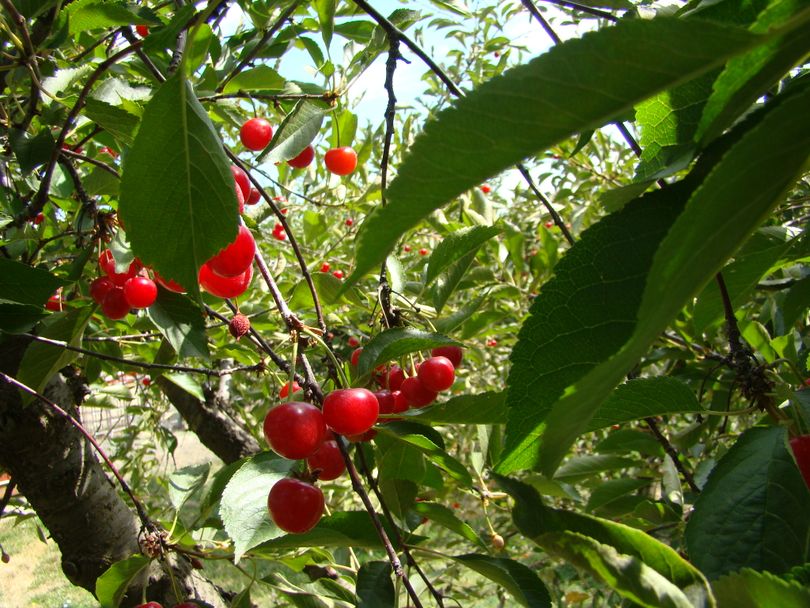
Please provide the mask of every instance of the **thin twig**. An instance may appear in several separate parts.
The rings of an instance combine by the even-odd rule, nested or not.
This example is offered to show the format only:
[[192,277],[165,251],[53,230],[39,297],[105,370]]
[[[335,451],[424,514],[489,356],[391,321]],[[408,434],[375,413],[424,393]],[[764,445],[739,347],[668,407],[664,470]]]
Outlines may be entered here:
[[1,519],[6,507],[9,503],[14,491],[16,487],[16,480],[12,477],[9,481],[7,485],[3,496],[0,500],[0,517]]
[[614,23],[619,21],[619,18],[612,14],[598,9],[567,0],[540,0],[542,1],[559,6],[573,9],[577,11],[581,12],[605,19]]
[[684,466],[680,459],[680,455],[675,448],[663,434],[659,428],[654,418],[649,417],[644,419],[646,423],[673,462],[675,467],[681,474],[694,494],[699,494],[700,490],[695,481],[693,476]]
[[147,529],[156,529],[155,525],[149,518],[144,508],[118,470],[104,451],[92,436],[77,419],[57,404],[27,385],[0,371],[0,376],[4,381],[37,398],[50,407],[76,428],[90,443],[106,464],[116,478],[123,491],[127,494],[134,506],[143,526]]
[[[160,70],[144,52],[141,46],[138,46],[135,52],[150,72],[159,83],[165,82],[166,78]],[[139,41],[132,32],[130,27],[122,27],[120,31],[122,35],[129,43],[133,45]]]
[[116,169],[106,163],[69,149],[65,149],[61,151],[62,155],[94,165],[106,171],[120,180],[120,174]]

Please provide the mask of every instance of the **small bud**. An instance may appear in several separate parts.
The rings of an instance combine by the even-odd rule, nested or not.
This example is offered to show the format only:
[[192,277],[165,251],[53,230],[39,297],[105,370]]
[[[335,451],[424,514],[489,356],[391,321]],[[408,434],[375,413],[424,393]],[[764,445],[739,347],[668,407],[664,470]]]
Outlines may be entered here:
[[241,314],[237,314],[231,320],[228,327],[231,335],[238,340],[249,332],[251,327],[250,322],[247,316]]
[[502,550],[505,546],[505,541],[503,537],[497,533],[493,533],[491,537],[491,544],[494,549],[498,551]]
[[3,551],[0,557],[3,563],[9,563],[10,561],[10,555],[4,551]]

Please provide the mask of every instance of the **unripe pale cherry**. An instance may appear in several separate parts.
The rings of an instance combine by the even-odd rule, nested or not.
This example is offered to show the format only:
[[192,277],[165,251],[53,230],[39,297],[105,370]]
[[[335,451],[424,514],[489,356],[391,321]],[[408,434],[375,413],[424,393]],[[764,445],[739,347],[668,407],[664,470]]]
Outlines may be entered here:
[[273,520],[278,527],[288,533],[303,533],[314,527],[321,518],[324,508],[324,499],[322,491],[312,484],[293,478],[284,478],[275,483],[268,494],[268,509]]
[[235,277],[223,277],[213,272],[207,264],[203,264],[198,274],[198,280],[203,289],[214,296],[222,298],[234,298],[243,294],[247,289],[251,281],[253,274],[253,268],[251,264],[244,273]]
[[306,458],[316,451],[323,442],[326,436],[325,418],[321,411],[314,405],[302,402],[285,402],[271,409],[266,415],[263,426],[265,436],[271,448],[281,456],[293,460]]
[[323,407],[323,415],[327,426],[335,432],[344,435],[355,435],[362,434],[373,426],[377,419],[379,412],[379,405],[373,393],[363,388],[338,389],[328,394],[324,400]]
[[255,240],[249,229],[245,225],[240,225],[235,240],[210,259],[207,264],[212,271],[223,277],[234,277],[242,274],[252,263],[256,250]]
[[417,371],[418,378],[427,389],[435,392],[439,392],[449,389],[453,385],[455,378],[455,369],[451,360],[443,356],[436,356],[428,359],[421,363]]
[[328,440],[323,442],[319,448],[311,455],[307,458],[307,462],[310,472],[317,473],[319,481],[331,481],[341,476],[346,468],[344,461],[336,440]]
[[123,287],[124,295],[131,308],[141,309],[150,307],[155,301],[157,297],[157,287],[154,281],[145,277],[133,277],[126,282]]

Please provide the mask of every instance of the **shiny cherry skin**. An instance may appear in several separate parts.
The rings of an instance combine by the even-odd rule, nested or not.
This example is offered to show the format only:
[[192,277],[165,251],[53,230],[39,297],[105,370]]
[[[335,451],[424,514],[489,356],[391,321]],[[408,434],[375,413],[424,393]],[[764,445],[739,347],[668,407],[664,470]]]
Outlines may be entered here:
[[324,157],[324,162],[326,167],[331,173],[342,176],[349,175],[355,171],[357,164],[357,155],[353,148],[347,146],[345,147],[333,148],[327,151]]
[[344,275],[343,271],[339,270],[336,270],[332,273],[334,277],[340,280],[344,279]]
[[304,168],[310,165],[314,158],[315,154],[313,146],[309,145],[295,157],[287,161],[288,165],[294,168]]
[[236,239],[213,257],[207,263],[208,267],[217,274],[225,278],[240,276],[252,263],[256,250],[255,240],[249,229],[245,225],[240,225]]
[[460,347],[452,345],[435,347],[431,352],[431,356],[443,356],[450,360],[454,367],[454,368],[458,368],[463,358],[463,349]]
[[377,399],[379,406],[379,414],[389,414],[394,413],[396,405],[395,399],[392,391],[384,390],[376,391],[373,393]]
[[405,379],[402,384],[400,390],[408,402],[411,407],[422,407],[430,404],[434,402],[437,396],[437,392],[430,390],[424,386],[418,376],[414,376]]
[[244,273],[235,277],[223,277],[213,272],[207,264],[203,264],[199,271],[198,278],[200,284],[205,291],[217,297],[224,298],[234,298],[243,294],[247,289],[251,281],[253,274],[253,268],[251,264]]
[[45,305],[46,309],[51,311],[58,312],[63,310],[63,306],[61,296],[60,294],[53,294],[48,300]]
[[807,485],[810,489],[810,434],[797,437],[790,438],[790,445],[799,469]]
[[261,195],[258,189],[251,187],[249,196],[246,201],[245,201],[247,205],[254,205],[260,202],[261,198]]
[[337,389],[327,395],[323,403],[323,416],[328,427],[335,432],[344,435],[355,435],[362,434],[373,426],[377,419],[379,412],[379,405],[376,398],[372,392],[364,388]]
[[393,365],[379,373],[375,373],[374,377],[376,382],[381,388],[385,388],[393,392],[400,390],[402,384],[405,379],[404,371],[397,365]]
[[147,25],[144,24],[140,24],[135,27],[137,33],[140,37],[145,38],[149,33],[149,29]]
[[244,146],[249,149],[255,151],[263,150],[269,144],[272,139],[273,131],[271,124],[264,118],[256,117],[250,119],[243,124],[240,130],[240,138]]
[[250,195],[251,185],[250,181],[244,170],[235,165],[231,165],[230,169],[236,183],[239,187],[244,198],[248,199]]
[[154,272],[155,281],[164,288],[170,291],[177,293],[184,293],[187,291],[182,286],[173,280],[169,279],[165,279],[156,272]]
[[325,273],[329,272],[330,268],[330,264],[326,262],[325,262],[321,265],[320,272]]
[[123,288],[117,286],[106,294],[101,304],[101,308],[104,315],[110,319],[115,320],[123,319],[130,311],[130,306],[125,297]]
[[360,343],[359,339],[353,336],[351,336],[347,339],[347,343],[349,347],[354,348],[359,347]]
[[326,436],[326,428],[324,414],[315,406],[308,403],[292,401],[280,404],[269,411],[265,418],[263,426],[265,436],[271,448],[280,455],[291,460],[296,460],[306,458],[316,451],[323,442]]
[[429,252],[429,250],[425,248],[421,248],[418,252],[420,256],[426,256]]
[[141,309],[147,308],[153,304],[157,297],[157,287],[154,281],[145,277],[133,277],[126,282],[123,287],[124,295],[131,308]]
[[[284,399],[288,397],[290,392],[290,382],[286,382],[281,388],[278,395],[280,399]],[[302,390],[300,385],[297,382],[293,381],[292,386],[292,393],[294,394]]]
[[117,273],[115,269],[115,262],[112,253],[109,249],[105,249],[99,257],[99,263],[102,270],[110,279],[116,285],[123,286],[126,281],[135,276],[141,270],[142,266],[137,260],[133,260],[130,264],[127,271],[123,273]]
[[346,468],[343,458],[337,443],[335,440],[327,440],[311,455],[307,459],[307,463],[310,471],[314,473],[318,471],[318,481],[331,481],[341,476]]
[[116,286],[108,277],[98,277],[91,282],[90,287],[90,294],[92,298],[97,304],[101,304],[105,296],[112,290],[116,288]]
[[288,533],[304,533],[313,528],[321,518],[324,510],[324,497],[322,491],[312,484],[293,478],[284,478],[275,483],[268,494],[268,509],[273,520],[278,527]]
[[351,365],[355,367],[358,365],[360,356],[362,354],[363,348],[361,348],[363,347],[355,349],[352,353],[351,358]]
[[443,356],[434,356],[421,363],[417,371],[417,375],[422,384],[429,390],[435,392],[440,392],[449,389],[453,384],[455,380],[455,369],[451,360]]
[[163,608],[161,604],[157,602],[153,601],[152,601],[136,606],[136,608]]
[[391,393],[394,400],[394,404],[393,413],[401,413],[407,411],[409,408],[409,404],[407,399],[403,393],[399,390],[396,390]]

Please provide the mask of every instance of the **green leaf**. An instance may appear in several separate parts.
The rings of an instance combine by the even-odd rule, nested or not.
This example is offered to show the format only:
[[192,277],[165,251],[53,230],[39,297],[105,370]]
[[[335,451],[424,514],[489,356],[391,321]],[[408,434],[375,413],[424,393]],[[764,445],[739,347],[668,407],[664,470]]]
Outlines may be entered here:
[[663,448],[651,433],[633,429],[621,429],[611,433],[606,438],[598,443],[594,448],[595,451],[601,453],[609,453],[613,452],[624,453],[635,451],[649,455],[662,457],[664,455]]
[[199,295],[197,273],[202,264],[235,239],[238,225],[238,211],[233,180],[221,141],[205,111],[197,100],[189,83],[178,73],[161,85],[146,107],[141,125],[123,169],[119,212],[125,224],[132,249],[144,264],[151,266],[164,278],[176,281],[194,295]]
[[579,533],[568,531],[543,533],[535,541],[551,554],[563,558],[601,580],[622,596],[645,608],[695,608],[685,594],[676,586],[636,557],[621,554],[613,547],[600,543],[594,539]]
[[390,432],[390,429],[385,429],[386,435],[391,437],[395,437],[397,440],[416,447],[420,451],[431,461],[457,481],[464,487],[468,487],[472,486],[472,479],[466,467],[440,447],[424,435],[414,434],[410,434],[402,435]]
[[616,388],[594,415],[587,428],[592,431],[618,424],[646,418],[675,413],[690,413],[704,411],[693,392],[683,381],[670,377],[662,376],[660,377],[642,378],[630,380]]
[[357,576],[356,592],[358,599],[357,608],[394,608],[396,604],[394,585],[391,579],[391,564],[386,561],[371,561],[365,563],[361,566]]
[[599,483],[592,491],[586,506],[586,511],[594,511],[598,509],[603,508],[633,492],[650,485],[651,480],[623,478],[609,480]]
[[[435,329],[440,333],[449,333],[460,326],[479,310],[489,294],[485,293],[471,300],[450,314],[434,321],[433,324]],[[440,303],[444,305],[445,300]],[[434,305],[437,300],[434,299]]]
[[33,137],[27,133],[16,129],[9,129],[9,142],[22,172],[29,173],[38,166],[44,164],[49,161],[52,152],[55,145],[55,141],[49,129],[43,129]]
[[118,608],[127,589],[134,579],[149,566],[151,560],[146,556],[138,554],[112,564],[96,581],[95,594],[102,608]]
[[475,252],[471,252],[447,268],[445,272],[436,280],[432,290],[432,302],[437,312],[441,312],[448,299],[453,293],[470,268],[475,258]]
[[744,433],[714,468],[695,505],[686,527],[685,539],[690,559],[710,580],[746,567],[778,574],[810,560],[810,548],[806,540],[810,537],[810,522],[806,516],[810,509],[810,493],[787,447],[786,431],[783,427],[751,428]]
[[[21,362],[17,378],[21,382],[41,393],[50,379],[61,369],[80,356],[75,352],[66,350],[61,347],[33,341],[26,349]],[[40,336],[51,339],[65,342],[75,347],[80,346],[83,333],[93,311],[92,307],[73,309],[66,313],[56,314],[43,321]],[[27,394],[23,398],[24,402],[29,403],[34,399]]]
[[321,32],[324,42],[327,47],[331,44],[332,37],[334,30],[334,21],[336,10],[337,0],[315,0],[313,3],[318,16]]
[[272,453],[264,452],[248,460],[231,478],[222,494],[220,510],[220,515],[225,530],[234,542],[234,558],[237,563],[244,553],[266,541],[280,536],[285,533],[274,525],[268,513],[267,503],[268,493],[276,482],[287,476],[295,462],[283,459]]
[[597,454],[582,454],[584,455],[573,456],[562,465],[556,472],[554,479],[558,481],[566,481],[571,482],[580,481],[599,473],[619,469],[626,469],[634,464],[634,460],[613,455]]
[[487,545],[483,542],[476,532],[466,523],[461,520],[454,514],[452,510],[438,503],[421,501],[414,504],[412,510],[422,516],[431,520],[464,538],[470,542],[487,550]]
[[42,306],[24,305],[0,303],[0,331],[11,333],[18,333],[30,331],[40,320],[50,315]]
[[281,162],[294,158],[300,153],[313,141],[320,131],[324,117],[330,108],[324,103],[311,100],[300,100],[293,109],[284,119],[265,150],[257,157],[257,162],[267,158],[267,162]]
[[194,495],[205,483],[208,477],[211,467],[210,463],[203,463],[203,464],[188,466],[176,471],[169,477],[168,484],[169,484],[168,491],[170,501],[175,510],[179,511],[186,501]]
[[161,288],[158,293],[158,297],[154,304],[146,310],[150,319],[172,346],[180,358],[191,357],[209,358],[209,353],[206,335],[205,318],[203,311],[188,297]]
[[[582,281],[596,294],[603,293],[618,296],[612,289],[624,286],[626,297],[580,311],[577,328],[582,329],[582,319],[594,319],[600,329],[587,329],[591,342],[600,341],[596,353],[592,345],[580,345],[590,352],[589,363],[574,363],[564,366],[565,356],[545,364],[517,364],[536,348],[536,343],[562,338],[560,330],[549,331],[531,317],[520,332],[531,341],[514,349],[508,404],[518,406],[510,410],[511,438],[507,424],[507,445],[498,470],[507,471],[539,462],[542,471],[548,474],[555,469],[572,443],[585,429],[604,396],[626,374],[687,302],[712,278],[726,260],[778,203],[810,155],[810,114],[803,111],[810,101],[810,87],[781,98],[730,134],[726,141],[734,142],[691,195],[687,204],[656,249],[669,218],[647,218],[646,226],[624,227],[634,232],[639,228],[646,230],[643,250],[629,249],[634,257],[613,284],[608,284],[609,274],[594,281],[593,276]],[[557,369],[552,399],[566,392],[549,410],[533,411],[528,398],[511,393],[521,378],[529,384]],[[677,199],[690,191],[683,183],[645,196],[640,201],[658,196],[671,197],[677,209]],[[585,236],[639,208],[633,204],[587,231],[578,245],[586,242]],[[713,156],[705,153],[706,161],[697,165],[685,183],[699,177]],[[613,254],[589,241],[595,255]],[[547,303],[542,293],[536,300],[532,311]],[[618,234],[608,242],[613,245],[625,238]],[[655,250],[655,257],[647,273],[651,248]],[[644,289],[641,304],[637,307],[639,290]],[[558,266],[558,278],[562,275],[564,259]],[[557,311],[556,315],[568,315],[569,311]],[[577,249],[577,245],[570,250],[566,260]],[[570,336],[565,336],[567,346],[571,347]],[[566,289],[555,298],[566,297]],[[646,212],[655,206],[648,202]],[[542,442],[534,443],[542,435]]]
[[330,147],[349,146],[352,144],[356,133],[358,121],[357,116],[348,109],[344,109],[337,117],[332,119],[332,128],[330,136]]
[[506,392],[488,392],[475,395],[461,395],[418,411],[412,418],[418,421],[432,423],[481,424],[500,424],[506,422]]
[[678,555],[674,549],[656,540],[641,530],[605,519],[545,506],[534,488],[523,483],[496,474],[495,478],[500,486],[513,497],[515,503],[512,513],[514,523],[522,534],[545,547],[542,534],[571,532],[591,539],[599,544],[611,547],[619,554],[635,558],[664,577],[687,594],[695,608],[713,608],[715,604],[708,583],[699,570]]
[[767,572],[758,572],[748,569],[744,569],[738,572],[724,576],[713,582],[712,586],[718,601],[719,608],[760,608],[768,606],[783,608],[805,608],[810,605],[810,590],[795,582],[786,581]]
[[493,557],[477,554],[458,555],[451,558],[491,580],[508,591],[520,605],[530,608],[551,608],[552,604],[548,591],[540,578],[528,567],[516,561],[507,558]]
[[357,375],[361,377],[371,372],[377,365],[388,362],[408,354],[444,345],[451,345],[464,346],[460,343],[440,334],[422,331],[411,328],[393,328],[381,332],[364,345],[358,363]]
[[32,267],[5,257],[0,257],[0,303],[5,304],[9,303],[34,305],[40,307],[44,306],[47,301],[64,282],[44,269]]
[[786,326],[792,327],[806,311],[810,306],[810,277],[806,277],[793,285],[787,293],[783,302],[782,307],[783,316]]
[[282,92],[286,83],[285,79],[278,74],[275,70],[266,65],[262,65],[255,68],[244,70],[228,82],[223,91],[226,94],[242,91],[247,91]]
[[[434,210],[470,188],[528,156],[574,134],[600,126],[656,92],[701,75],[764,39],[739,29],[704,22],[662,18],[650,20],[628,20],[556,46],[552,50],[489,81],[429,122],[411,147],[411,151],[388,190],[389,205],[370,214],[357,237],[356,269],[348,282],[354,282],[375,267],[390,252],[398,238]],[[696,38],[704,42],[698,49],[692,43]]]
[[69,17],[69,32],[73,34],[116,26],[127,26],[133,24],[141,23],[143,20],[130,10],[124,2],[114,2],[103,0],[92,0],[86,1],[80,0],[67,6],[66,10]]
[[206,398],[201,385],[190,374],[176,373],[165,373],[163,377],[175,384],[199,400],[203,402],[207,399]]
[[425,281],[425,286],[430,285],[443,270],[467,255],[477,251],[486,241],[503,232],[503,228],[496,226],[476,226],[455,231],[441,240],[431,255],[429,261]]
[[380,478],[409,480],[417,483],[421,483],[424,477],[426,471],[426,467],[422,453],[415,448],[406,444],[396,444],[384,452],[379,460],[378,467]]
[[[745,111],[771,86],[776,83],[796,64],[805,56],[810,48],[808,41],[810,34],[810,24],[806,24],[745,54],[730,60],[714,84],[712,94],[705,106],[695,138],[699,142],[706,142],[715,138]],[[807,0],[782,0],[771,3],[758,17],[750,29],[755,32],[765,32],[773,27],[782,25],[800,11],[808,7]]]

